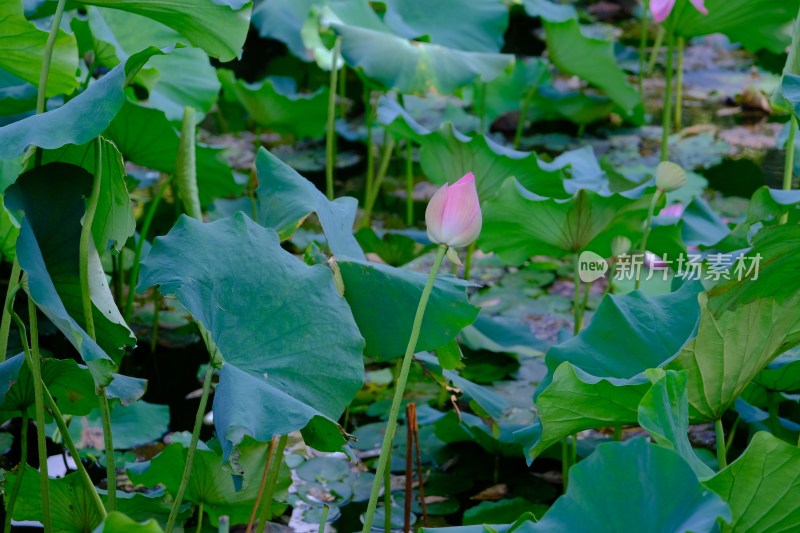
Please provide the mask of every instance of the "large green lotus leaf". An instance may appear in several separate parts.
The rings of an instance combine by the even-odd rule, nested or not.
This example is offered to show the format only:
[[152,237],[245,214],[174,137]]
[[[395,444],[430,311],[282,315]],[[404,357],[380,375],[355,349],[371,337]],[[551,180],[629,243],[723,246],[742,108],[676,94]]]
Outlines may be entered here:
[[[0,70],[4,70],[32,84],[38,85],[49,32],[40,29],[24,17],[23,0],[5,0],[0,5],[0,19],[3,25],[3,31],[0,35]],[[60,30],[56,34],[49,71],[46,95],[71,94],[77,87],[78,51],[75,37]]]
[[331,27],[342,39],[341,53],[347,63],[356,68],[362,69],[366,76],[387,88],[397,90],[403,93],[425,93],[432,89],[443,94],[452,94],[455,90],[477,80],[490,81],[499,75],[515,59],[510,55],[454,50],[440,45],[409,40],[383,31],[331,22]]
[[90,240],[89,271],[93,315],[97,341],[92,340],[85,331],[79,268],[79,245],[86,198],[90,195],[92,176],[81,167],[63,163],[49,163],[22,174],[14,185],[7,189],[5,200],[8,209],[25,212],[16,249],[21,268],[27,273],[27,289],[31,297],[50,320],[67,338],[88,365],[98,386],[108,385],[117,366],[110,356],[121,357],[124,349],[135,342],[134,336],[125,323],[114,301],[96,250]]
[[533,395],[539,419],[533,425],[517,433],[517,438],[524,445],[529,461],[565,436],[583,430],[605,426],[638,423],[638,406],[651,384],[645,372],[650,369],[661,367],[678,353],[695,328],[699,314],[696,296],[702,285],[698,282],[685,285],[675,292],[649,298],[638,291],[619,296],[615,295],[603,299],[589,325],[577,336],[548,350],[545,359],[548,372]]
[[[118,114],[105,131],[104,135],[113,141],[125,159],[143,166],[171,174],[175,173],[175,168],[179,142],[179,134],[162,111],[148,107],[126,100]],[[231,170],[223,155],[224,150],[197,143],[196,150],[197,179],[200,199],[203,204],[208,204],[214,199],[237,195],[243,187],[236,183]]]
[[[367,261],[348,258],[337,258],[345,288],[345,296],[361,332],[366,341],[365,354],[381,361],[401,357],[405,351],[419,299],[428,275]],[[466,289],[470,284],[452,278],[439,276],[436,281],[426,311],[416,351],[434,350],[453,340],[460,331],[474,322],[480,309],[467,301]],[[387,313],[392,315],[392,321],[386,320]]]
[[[345,286],[345,296],[360,330],[366,341],[365,354],[381,359],[389,359],[402,356],[406,347],[413,317],[428,275],[367,261],[351,230],[358,202],[347,197],[330,201],[311,183],[264,148],[257,155],[256,168],[260,183],[258,191],[259,205],[258,218],[260,223],[277,231],[282,238],[288,238],[310,213],[316,213],[328,241],[329,247],[339,265]],[[417,347],[419,351],[435,349],[452,340],[460,330],[474,321],[478,310],[467,301],[464,283],[441,277],[435,283]],[[381,314],[375,312],[378,304],[396,317],[388,323]]]
[[261,37],[269,37],[285,43],[288,47],[292,54],[304,61],[311,61],[313,58],[306,46],[301,35],[301,31],[312,6],[322,4],[322,0],[270,0],[257,2],[253,10],[251,20],[252,25],[257,28]]
[[[62,533],[84,533],[94,530],[102,521],[94,502],[81,480],[79,473],[73,472],[61,478],[49,478],[51,515],[53,530]],[[172,502],[161,493],[151,496],[136,492],[130,493],[117,491],[117,510],[139,521],[154,518],[162,524],[166,523]],[[26,468],[20,491],[14,509],[14,520],[42,521],[41,488],[38,471],[33,468]],[[13,485],[18,473],[6,475],[6,482]],[[179,516],[187,518],[187,508],[183,508]]]
[[305,219],[312,213],[316,214],[333,254],[358,259],[365,259],[364,254],[354,236],[352,230],[358,203],[353,197],[343,197],[330,201],[309,181],[262,146],[256,157],[256,171],[259,182],[258,192],[258,222],[267,227],[276,230],[281,239],[288,239]]
[[233,71],[221,68],[217,73],[227,100],[240,103],[252,120],[260,126],[282,133],[291,134],[301,138],[318,138],[324,136],[327,120],[329,89],[324,86],[312,93],[299,93],[293,78],[283,77],[269,77],[257,83],[248,83],[240,79],[236,80]]
[[638,419],[639,425],[650,433],[656,443],[677,452],[691,467],[700,479],[711,477],[713,472],[695,453],[688,438],[689,422],[687,384],[687,373],[668,370],[661,375],[653,384],[642,399],[638,408]]
[[[103,139],[101,151],[102,162],[101,173],[101,188],[92,228],[93,237],[96,249],[104,252],[110,244],[119,252],[135,231],[135,220],[130,199],[125,180],[125,169],[121,154],[112,142]],[[42,163],[58,162],[71,164],[83,167],[89,174],[94,174],[96,162],[96,140],[83,145],[69,145],[56,149],[43,151]]]
[[789,350],[772,361],[764,368],[754,380],[758,384],[773,391],[792,392],[800,390],[800,348],[795,348]]
[[115,511],[108,514],[106,518],[92,533],[117,533],[121,532],[130,533],[163,533],[163,529],[159,526],[158,522],[151,518],[145,522],[139,522],[118,511]]
[[665,24],[681,35],[691,37],[716,33],[723,33],[736,42],[740,42],[751,51],[757,51],[763,48],[777,54],[783,53],[791,40],[791,25],[798,13],[800,1],[796,0],[705,0],[705,5],[708,10],[708,15],[703,15],[688,2],[678,2]]
[[[200,111],[199,122],[216,101],[220,88],[220,83],[206,53],[198,48],[178,48],[168,55],[156,57],[150,61],[149,67],[135,80],[148,88],[147,105],[163,110],[171,121],[180,123],[185,105]],[[143,42],[163,48],[173,46],[182,40],[178,33],[154,20],[120,10],[100,8],[88,8],[88,20],[95,46],[107,51],[97,59],[106,67],[113,67],[140,49]]]
[[549,85],[552,80],[552,75],[549,70],[549,65],[539,57],[527,60],[519,60],[515,62],[513,70],[509,73],[498,77],[485,85],[485,111],[487,119],[491,122],[502,115],[515,111],[519,111],[523,101],[527,99],[532,100],[543,85]]
[[336,421],[361,386],[364,374],[362,356],[364,343],[345,300],[337,293],[331,271],[323,265],[309,266],[282,249],[276,232],[256,224],[240,212],[233,216],[206,224],[184,216],[165,236],[157,239],[150,253],[143,262],[139,290],[157,284],[162,294],[175,296],[208,331],[224,362],[214,399],[214,420],[226,460],[234,448],[248,435],[260,441],[305,428],[308,444],[327,451],[340,448],[345,442]]
[[452,124],[445,123],[437,131],[431,131],[413,118],[396,102],[388,98],[381,98],[378,109],[378,121],[385,125],[388,131],[400,138],[408,138],[420,144],[420,161],[423,171],[430,180],[437,184],[452,183],[470,171],[475,174],[479,197],[483,203],[493,197],[506,179],[513,176],[525,186],[537,194],[551,198],[568,198],[580,188],[588,188],[606,193],[610,192],[608,180],[598,162],[591,147],[565,152],[551,162],[542,161],[535,152],[525,152],[506,148],[484,135],[467,136],[458,131]]
[[22,154],[30,144],[46,149],[53,149],[69,144],[85,144],[102,133],[119,111],[126,99],[124,89],[151,56],[165,53],[153,46],[133,55],[122,65],[117,66],[104,76],[90,85],[85,91],[58,108],[41,114],[31,116],[0,128],[0,159],[10,159]]
[[[51,394],[57,403],[62,414],[82,416],[88,414],[99,406],[93,377],[87,367],[78,364],[72,359],[59,360],[45,357],[42,361],[42,378]],[[4,421],[19,416],[26,410],[33,418],[35,402],[32,378],[28,366],[24,365],[20,368],[22,358],[21,354],[2,362],[2,382],[12,384],[0,397],[0,420]],[[106,389],[108,397],[119,400],[122,405],[129,405],[138,400],[145,394],[147,380],[115,374],[113,380]]]
[[742,393],[748,385],[769,362],[788,349],[800,344],[800,292],[796,292],[794,296],[780,303],[770,297],[761,298],[735,308],[714,313],[709,309],[709,296],[704,293],[699,296],[700,318],[696,334],[683,348],[676,358],[667,365],[668,369],[687,370],[690,413],[691,419],[718,420]]
[[600,89],[616,104],[624,111],[627,117],[637,122],[642,122],[644,113],[642,102],[638,93],[628,82],[626,74],[617,64],[613,49],[613,42],[588,36],[583,33],[575,11],[572,7],[553,4],[547,0],[525,0],[523,3],[529,15],[541,17],[546,35],[547,48],[550,61],[560,70],[566,73],[578,76],[590,84]]
[[771,189],[765,186],[756,190],[750,199],[744,219],[735,226],[732,230],[728,229],[723,237],[718,241],[712,244],[714,248],[724,251],[735,252],[750,247],[752,236],[758,238],[761,233],[753,233],[765,227],[773,227],[781,224],[781,217],[785,216],[790,227],[797,227],[797,223],[800,219],[800,191]]
[[[537,523],[528,522],[514,530],[519,533],[535,532],[614,533],[622,531],[641,531],[671,533],[710,532],[718,530],[717,520],[730,521],[731,510],[719,496],[704,487],[686,462],[672,450],[650,444],[644,439],[636,438],[624,443],[608,443],[600,445],[590,457],[570,469],[567,493],[558,499]],[[602,486],[598,486],[598,480],[602,480]]]
[[[260,443],[247,438],[239,447],[240,454],[237,460],[245,481],[239,491],[235,485],[230,471],[222,466],[222,453],[218,446],[209,447],[201,443],[197,450],[184,499],[197,505],[202,504],[213,525],[217,525],[220,516],[228,515],[234,524],[246,523],[258,492],[260,479],[269,451],[269,443]],[[133,483],[154,487],[162,484],[170,494],[176,494],[180,485],[188,451],[180,442],[168,446],[149,462],[127,464],[128,473]],[[283,499],[291,482],[291,474],[282,459],[276,489],[276,496]],[[278,501],[272,501],[273,510],[282,514],[286,506]]]
[[800,246],[800,225],[789,224],[781,226],[764,228],[753,237],[753,247],[745,256],[743,263],[748,269],[757,263],[758,268],[751,271],[741,281],[734,279],[719,285],[710,290],[709,306],[715,313],[724,310],[730,310],[763,297],[770,296],[781,302],[794,297],[800,290],[800,278],[797,274],[800,269],[800,255],[796,253]]
[[518,265],[535,255],[546,255],[562,257],[588,250],[594,251],[604,257],[610,256],[610,243],[615,236],[625,236],[636,242],[640,237],[642,225],[647,215],[652,193],[642,194],[638,198],[633,194],[617,194],[605,195],[581,188],[571,199],[547,198],[528,191],[516,178],[508,178],[495,196],[483,204],[484,226],[478,242],[482,250],[494,252],[505,262]]
[[173,0],[167,3],[157,0],[76,0],[83,4],[118,9],[153,19],[173,29],[182,35],[193,45],[203,49],[210,55],[222,61],[229,61],[239,58],[247,35],[252,7],[252,3],[244,0]]
[[429,36],[431,42],[458,50],[484,52],[490,53],[499,52],[503,45],[505,32],[509,23],[509,8],[500,0],[443,0],[432,3],[425,0],[387,0],[384,22],[397,34],[410,39]]
[[718,494],[730,505],[732,517],[728,531],[734,532],[769,531],[794,531],[800,529],[800,449],[784,442],[778,438],[766,432],[760,432],[755,435],[742,455],[735,461],[711,479],[705,482],[706,486]]

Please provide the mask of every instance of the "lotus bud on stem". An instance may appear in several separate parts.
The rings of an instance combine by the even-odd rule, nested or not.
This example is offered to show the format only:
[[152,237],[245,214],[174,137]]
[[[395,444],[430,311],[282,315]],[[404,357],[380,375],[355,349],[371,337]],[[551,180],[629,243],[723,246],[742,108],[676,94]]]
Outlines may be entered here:
[[432,197],[426,209],[426,221],[428,235],[432,242],[439,245],[432,269],[422,293],[414,319],[408,344],[400,368],[391,406],[367,509],[363,519],[363,533],[367,533],[371,531],[384,477],[387,469],[396,430],[398,417],[411,365],[420,333],[425,310],[437,276],[445,255],[454,261],[458,260],[455,248],[468,246],[478,238],[482,224],[482,216],[474,176],[471,171],[452,185],[445,184]]

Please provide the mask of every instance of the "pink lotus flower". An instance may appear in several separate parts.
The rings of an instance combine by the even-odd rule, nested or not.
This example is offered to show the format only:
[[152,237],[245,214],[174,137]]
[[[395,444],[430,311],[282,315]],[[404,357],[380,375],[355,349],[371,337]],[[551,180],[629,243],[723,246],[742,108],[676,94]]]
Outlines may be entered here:
[[680,203],[676,203],[663,208],[658,215],[678,218],[682,216],[682,215],[685,210],[685,206]]
[[444,244],[451,248],[460,248],[470,244],[476,240],[481,230],[482,218],[474,175],[470,172],[451,185],[445,184],[433,195],[426,209],[426,222],[428,235],[432,242],[439,244]]
[[[651,0],[650,5],[650,10],[653,15],[656,22],[659,23],[663,22],[670,14],[675,6],[676,0]],[[704,0],[689,0],[695,8],[703,14],[707,16],[708,12],[704,4]]]

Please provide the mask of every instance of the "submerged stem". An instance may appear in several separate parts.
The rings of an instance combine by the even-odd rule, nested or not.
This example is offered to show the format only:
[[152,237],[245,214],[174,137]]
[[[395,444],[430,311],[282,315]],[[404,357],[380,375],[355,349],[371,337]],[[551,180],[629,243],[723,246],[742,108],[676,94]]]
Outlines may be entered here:
[[439,270],[447,250],[447,245],[440,245],[431,271],[420,298],[406,351],[403,358],[401,368],[388,417],[386,431],[384,435],[368,506],[364,518],[362,533],[367,533],[371,531],[384,474],[390,457],[399,412],[416,346],[419,336],[426,307]]
[[[643,259],[647,250],[646,247],[652,225],[652,221],[656,206],[662,193],[660,189],[657,189],[652,198],[648,210],[648,214],[645,223],[640,248],[640,254]],[[635,282],[635,288],[637,291],[640,287],[640,280],[641,276],[639,272],[635,272],[636,277]]]
[[45,112],[46,95],[49,73],[55,43],[65,7],[66,0],[58,0],[52,23],[45,46],[40,74],[37,98],[36,113],[39,114]]

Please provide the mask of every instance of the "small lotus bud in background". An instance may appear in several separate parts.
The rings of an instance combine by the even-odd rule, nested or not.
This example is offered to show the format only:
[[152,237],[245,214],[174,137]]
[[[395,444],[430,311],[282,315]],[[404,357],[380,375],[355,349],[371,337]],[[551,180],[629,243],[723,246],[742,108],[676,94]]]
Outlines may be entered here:
[[630,239],[624,236],[617,236],[612,240],[611,245],[612,257],[618,257],[629,252],[632,246]]
[[658,189],[664,192],[672,192],[682,187],[688,180],[687,174],[683,168],[676,164],[668,161],[660,163],[657,168],[655,184]]
[[470,171],[453,185],[445,184],[433,195],[426,209],[426,218],[427,232],[431,241],[437,244],[444,244],[451,248],[458,248],[467,246],[476,240],[481,231],[482,217],[474,176]]
[[[650,6],[650,10],[656,22],[659,23],[663,22],[671,13],[677,0],[651,0]],[[708,11],[704,4],[704,0],[690,0],[693,6],[704,15],[708,15]]]

